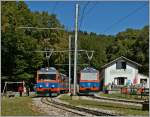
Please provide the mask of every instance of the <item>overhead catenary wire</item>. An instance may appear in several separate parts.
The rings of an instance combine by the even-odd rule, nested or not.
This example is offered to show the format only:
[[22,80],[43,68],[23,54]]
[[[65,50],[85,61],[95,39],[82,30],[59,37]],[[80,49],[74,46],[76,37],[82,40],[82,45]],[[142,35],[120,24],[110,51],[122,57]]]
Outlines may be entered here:
[[96,6],[97,4],[98,6],[97,1],[95,1],[94,5],[90,8],[88,10],[85,16],[84,17],[84,18],[87,17]]
[[[85,10],[85,9],[89,7],[86,7],[89,5],[90,1],[84,6],[81,18],[80,22],[81,21],[79,29],[81,29],[81,28],[83,24],[83,19],[85,19],[91,12],[95,7],[97,5],[97,1],[96,0],[92,7],[90,7],[87,11],[86,13]],[[85,14],[85,15],[84,16],[84,14]]]
[[[80,23],[78,27],[78,30],[80,30],[82,25],[83,20],[85,11],[87,7],[90,2],[88,2],[90,1],[86,2],[82,9],[83,9],[81,15],[80,19]],[[80,32],[78,36],[79,38],[80,36]]]
[[115,26],[113,25],[116,25],[129,17],[140,10],[145,6],[148,4],[144,4],[139,7],[135,9],[127,15],[121,18],[115,22],[113,23],[104,30],[104,34],[105,33],[109,30]]
[[84,5],[83,9],[80,20],[79,30],[81,28],[84,16],[85,12],[85,11],[87,7],[90,2],[89,1]]
[[[92,11],[91,10],[95,7],[96,3],[93,5],[95,6],[93,6],[85,13],[86,10],[88,5],[89,5],[90,2],[88,1],[84,6],[82,12],[80,20],[79,30],[80,30],[83,22],[83,19],[86,15],[87,16],[88,13]],[[85,51],[89,61],[92,59],[94,51]],[[88,54],[91,53],[91,55]],[[85,14],[85,15],[84,16],[84,14]]]
[[[37,50],[32,52],[52,52],[50,51],[55,52],[62,52],[75,51],[73,50],[57,50],[52,49],[43,51]],[[95,52],[92,50],[78,50],[76,51],[83,52]]]
[[66,30],[63,28],[56,27],[54,28],[47,28],[43,27],[45,28],[39,27],[29,27],[21,26],[17,28],[20,29],[34,29],[45,30],[49,29],[50,30]]
[[58,1],[56,1],[52,10],[52,13],[55,14],[55,11],[58,4]]
[[[69,65],[69,64],[54,64],[57,65],[64,66],[62,65],[67,66]],[[88,64],[76,64],[82,66],[86,65],[90,65]],[[73,66],[75,64],[71,64]]]
[[[31,29],[44,30],[61,30],[65,31],[65,29],[57,27],[53,28],[51,28],[45,27],[47,28],[43,27],[45,28],[37,27],[29,27],[21,26],[17,28],[20,29]],[[52,56],[53,50],[52,48],[51,51],[44,52],[46,53],[46,57],[48,64],[49,67],[49,61],[51,54]],[[45,33],[44,32],[44,34],[45,34]]]

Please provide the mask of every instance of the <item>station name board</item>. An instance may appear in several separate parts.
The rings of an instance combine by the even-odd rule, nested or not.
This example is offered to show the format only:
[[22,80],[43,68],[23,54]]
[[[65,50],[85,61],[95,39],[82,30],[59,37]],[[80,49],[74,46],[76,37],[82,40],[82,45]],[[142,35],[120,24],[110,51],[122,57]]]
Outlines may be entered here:
[[132,73],[132,69],[124,69],[126,70],[122,69],[116,70],[115,69],[111,69],[110,72],[112,74],[131,74]]

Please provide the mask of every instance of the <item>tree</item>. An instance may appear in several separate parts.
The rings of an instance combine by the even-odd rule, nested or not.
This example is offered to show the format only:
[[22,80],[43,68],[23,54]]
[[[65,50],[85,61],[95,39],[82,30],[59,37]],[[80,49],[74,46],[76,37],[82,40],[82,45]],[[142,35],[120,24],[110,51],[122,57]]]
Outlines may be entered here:
[[[67,33],[63,31],[55,30],[46,30],[24,29],[19,29],[18,27],[22,26],[35,27],[58,27],[63,28],[58,20],[55,15],[50,15],[46,12],[38,13],[40,12],[31,12],[25,3],[21,1],[17,2],[7,2],[3,1],[2,4],[2,75],[5,76],[9,76],[7,80],[21,80],[26,79],[33,78],[34,74],[35,71],[45,63],[44,53],[37,53],[33,51],[38,50],[44,50],[45,48],[64,49],[68,47],[67,42]],[[55,54],[53,60],[56,60],[51,62],[51,64],[53,64],[59,61],[63,62],[66,59],[62,58],[66,55],[62,55],[60,61],[59,54]]]
[[142,64],[142,66],[139,70],[140,72],[145,74],[147,75],[149,70],[148,69],[148,65],[149,63],[148,58],[149,48],[148,50],[149,44],[148,46],[149,40],[149,26],[145,26],[144,28],[140,30],[128,29],[126,31],[118,33],[115,38],[115,41],[111,44],[110,45],[106,50],[108,61],[111,61],[118,57],[123,56],[127,57],[127,58],[132,60],[138,63]]

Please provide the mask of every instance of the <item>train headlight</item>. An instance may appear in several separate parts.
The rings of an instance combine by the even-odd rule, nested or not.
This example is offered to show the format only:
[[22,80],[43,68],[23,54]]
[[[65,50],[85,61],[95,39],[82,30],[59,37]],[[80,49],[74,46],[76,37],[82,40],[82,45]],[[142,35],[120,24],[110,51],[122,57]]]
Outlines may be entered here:
[[46,71],[48,71],[48,67],[47,66]]
[[88,86],[92,85],[90,84],[92,83],[88,83]]
[[53,88],[56,86],[54,85],[50,86]]
[[39,85],[40,88],[42,88],[42,85]]

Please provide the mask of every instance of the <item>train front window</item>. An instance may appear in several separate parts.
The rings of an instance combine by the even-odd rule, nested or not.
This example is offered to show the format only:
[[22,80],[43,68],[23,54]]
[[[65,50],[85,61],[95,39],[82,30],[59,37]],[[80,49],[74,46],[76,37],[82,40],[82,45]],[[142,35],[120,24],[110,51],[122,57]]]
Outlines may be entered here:
[[39,80],[56,80],[56,74],[39,74]]
[[81,73],[81,80],[97,80],[97,73]]

